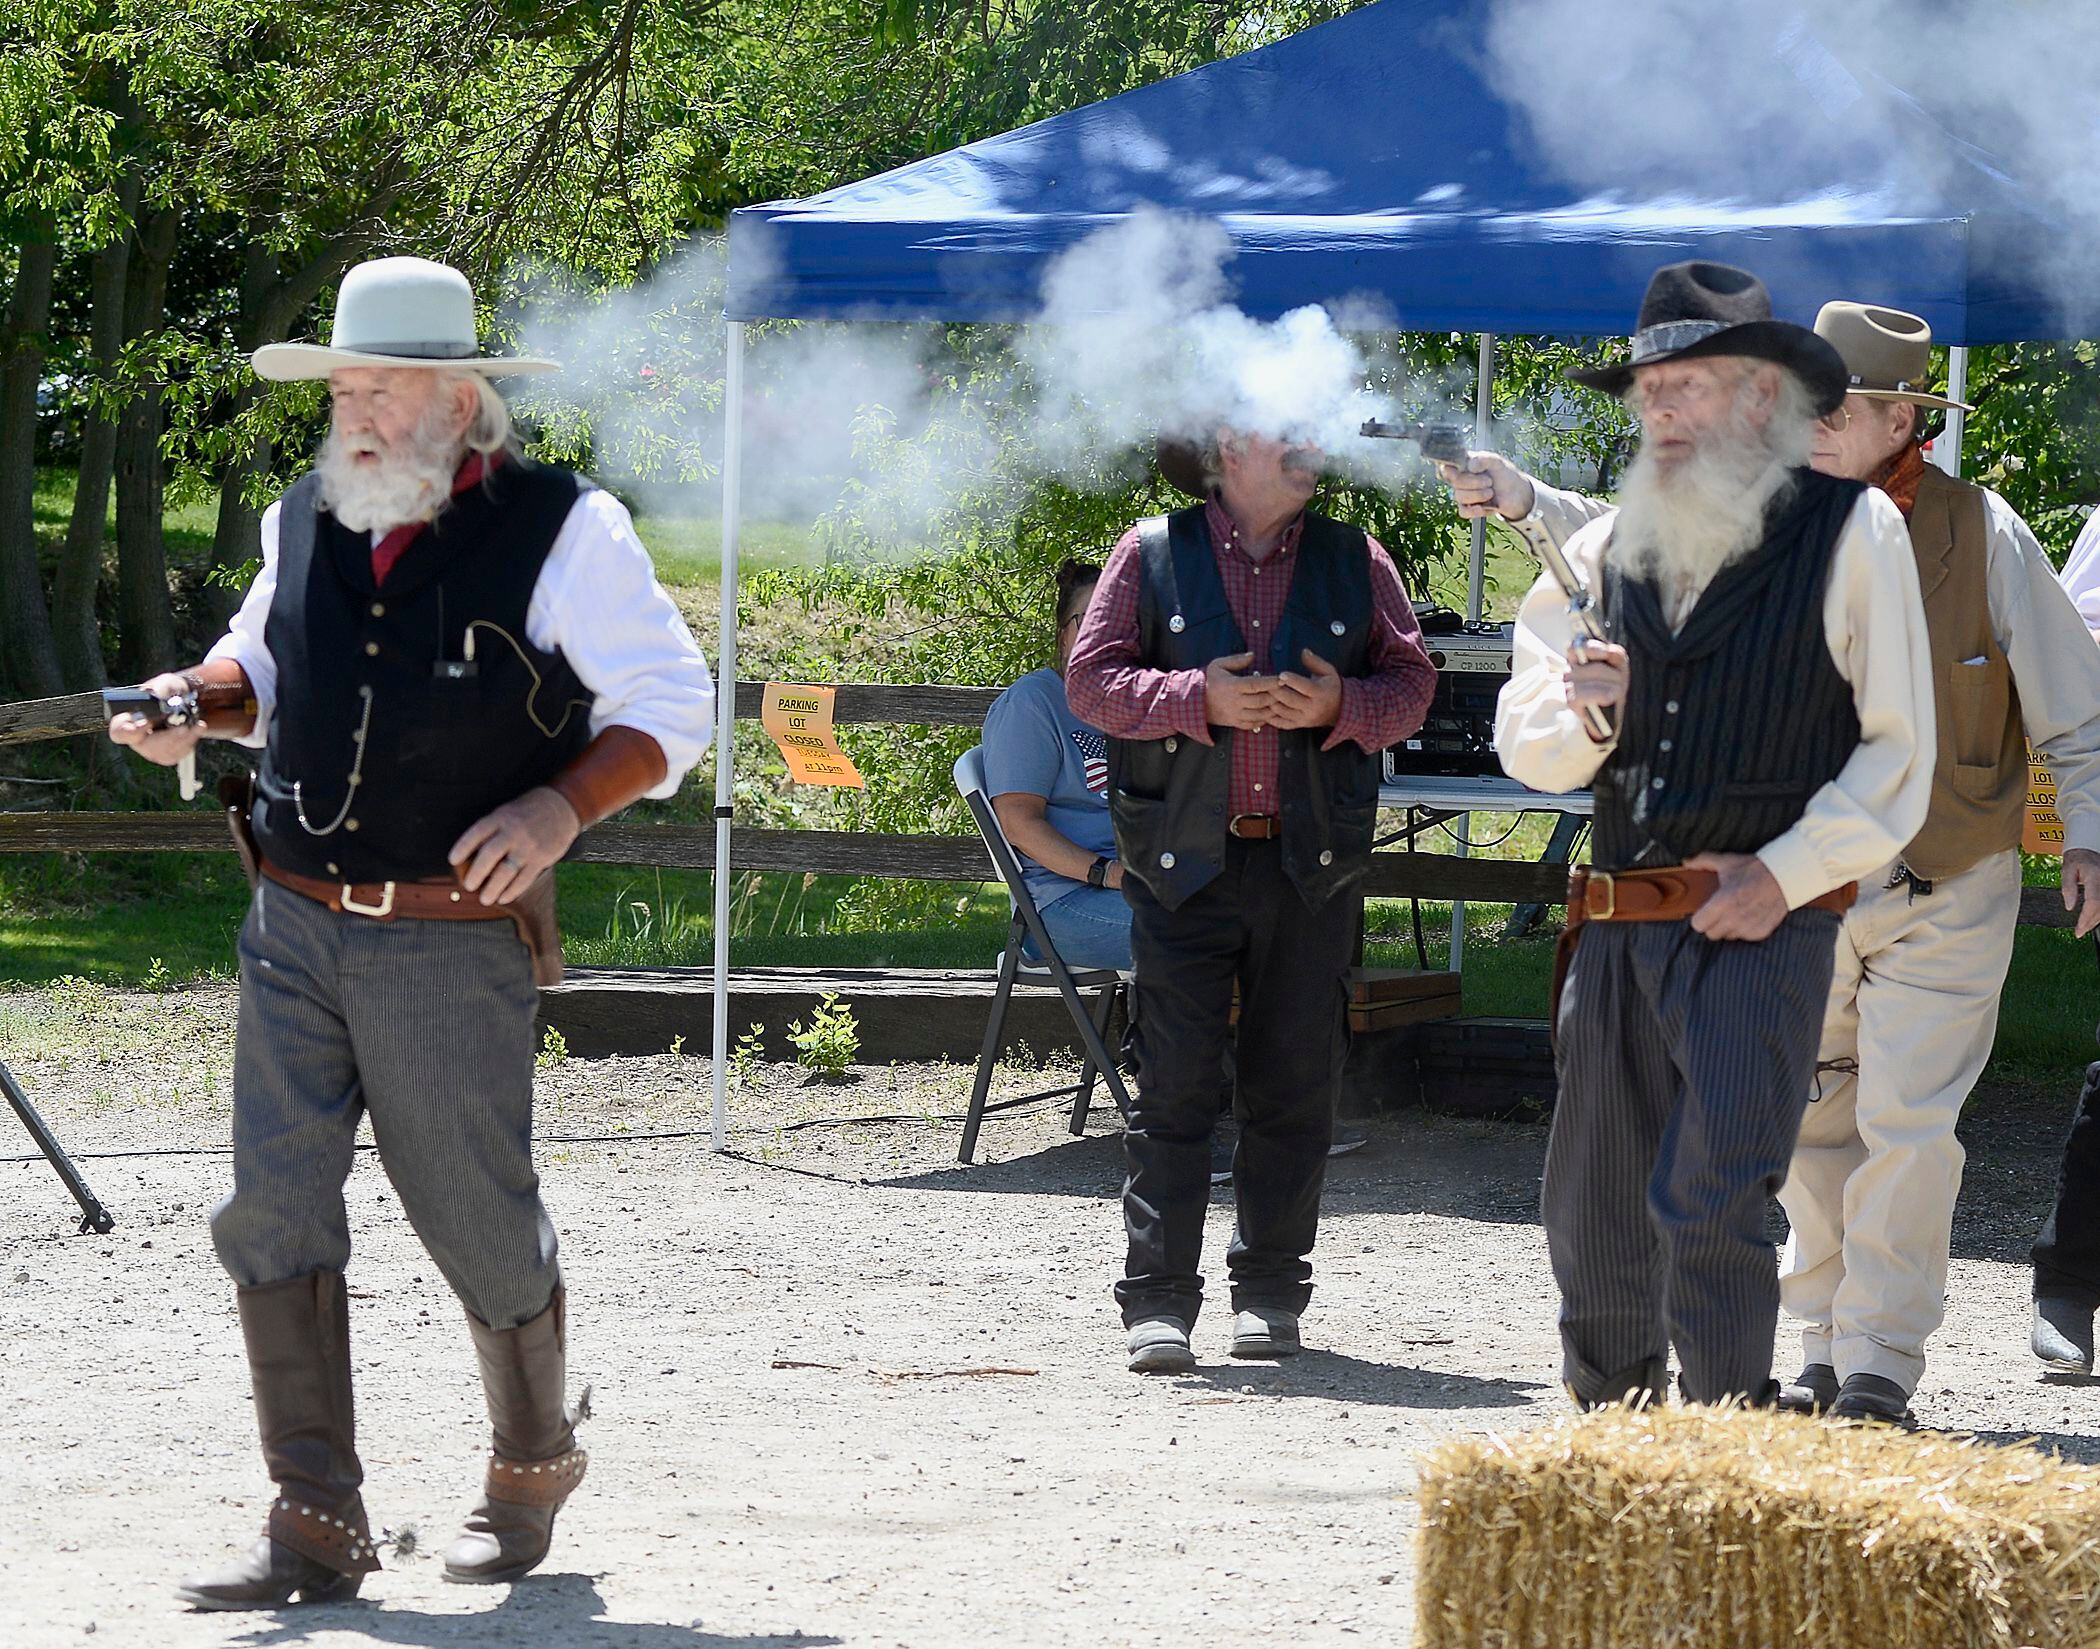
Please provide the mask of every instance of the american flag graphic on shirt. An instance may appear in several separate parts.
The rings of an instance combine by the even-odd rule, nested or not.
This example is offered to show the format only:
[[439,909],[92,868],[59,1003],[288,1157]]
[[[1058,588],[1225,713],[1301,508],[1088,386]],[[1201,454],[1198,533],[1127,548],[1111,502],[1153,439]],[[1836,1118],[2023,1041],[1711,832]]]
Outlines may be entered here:
[[1081,757],[1085,781],[1088,789],[1093,792],[1105,792],[1108,774],[1106,740],[1104,734],[1089,728],[1075,728],[1068,732]]

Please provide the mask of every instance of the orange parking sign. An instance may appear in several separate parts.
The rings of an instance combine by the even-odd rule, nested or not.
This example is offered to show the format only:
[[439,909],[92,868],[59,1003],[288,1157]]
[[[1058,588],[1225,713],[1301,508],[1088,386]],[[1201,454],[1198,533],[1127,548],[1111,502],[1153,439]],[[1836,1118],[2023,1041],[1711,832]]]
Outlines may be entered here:
[[864,780],[837,742],[834,727],[834,687],[827,685],[794,685],[768,681],[765,685],[761,723],[784,755],[792,782],[864,788]]

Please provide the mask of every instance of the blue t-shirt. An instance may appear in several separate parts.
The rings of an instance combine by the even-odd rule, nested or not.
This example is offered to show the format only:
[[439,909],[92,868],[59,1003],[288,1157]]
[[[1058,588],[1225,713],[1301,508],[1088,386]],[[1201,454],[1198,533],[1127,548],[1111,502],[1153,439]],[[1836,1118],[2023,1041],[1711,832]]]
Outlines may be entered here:
[[[1047,823],[1090,854],[1115,857],[1107,794],[1107,749],[1105,735],[1077,719],[1069,705],[1062,675],[1045,667],[1020,678],[994,701],[984,723],[983,748],[987,796],[1017,793],[1045,797]],[[1086,885],[1048,870],[1017,850],[1027,884],[1040,909]]]

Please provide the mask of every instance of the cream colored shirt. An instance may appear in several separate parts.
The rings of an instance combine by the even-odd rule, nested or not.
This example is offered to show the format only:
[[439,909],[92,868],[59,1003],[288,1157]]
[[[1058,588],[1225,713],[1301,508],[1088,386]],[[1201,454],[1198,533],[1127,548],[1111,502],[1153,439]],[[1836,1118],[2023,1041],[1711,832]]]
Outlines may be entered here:
[[[1986,489],[1987,596],[1994,638],[2006,656],[2020,700],[2026,737],[2047,762],[2059,790],[2058,812],[2065,825],[2065,847],[2100,851],[2100,649],[2094,631],[2100,629],[2100,511],[2089,522],[2059,579],[2027,524],[2002,497]],[[1531,517],[1562,547],[1582,526],[1613,513],[1614,505],[1581,494],[1547,486],[1534,480],[1535,500]]]
[[[1936,741],[1929,642],[1907,523],[1885,494],[1869,489],[1847,519],[1834,554],[1822,615],[1832,663],[1851,687],[1861,728],[1860,742],[1835,778],[1814,792],[1799,822],[1757,851],[1792,907],[1891,863],[1922,826],[1929,805]],[[1566,698],[1566,652],[1574,637],[1563,591],[1544,574],[1525,598],[1516,622],[1511,680],[1500,693],[1496,729],[1498,754],[1509,776],[1540,791],[1567,791],[1588,785],[1616,745],[1592,741]],[[1601,586],[1600,559],[1616,511],[1582,501],[1594,514],[1565,541],[1567,557],[1593,591]]]

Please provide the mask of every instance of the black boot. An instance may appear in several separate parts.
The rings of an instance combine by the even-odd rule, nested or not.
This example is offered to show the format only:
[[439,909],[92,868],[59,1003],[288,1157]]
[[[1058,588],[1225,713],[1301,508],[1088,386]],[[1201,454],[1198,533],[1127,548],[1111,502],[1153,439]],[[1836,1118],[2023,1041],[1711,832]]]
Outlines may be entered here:
[[321,1272],[238,1291],[238,1302],[265,1462],[277,1491],[263,1536],[245,1557],[213,1573],[183,1582],[179,1595],[196,1609],[219,1610],[279,1607],[297,1596],[305,1601],[336,1601],[355,1596],[364,1575],[380,1567],[361,1501],[362,1468],[355,1451],[347,1298],[341,1273]]
[[584,1476],[587,1454],[575,1446],[574,1423],[588,1414],[588,1390],[573,1413],[565,1408],[565,1295],[558,1285],[547,1310],[517,1329],[495,1330],[468,1316],[480,1363],[494,1441],[483,1493],[468,1516],[465,1529],[444,1554],[446,1580],[490,1584],[517,1580],[543,1562],[549,1550],[555,1513]]
[[1840,1388],[1834,1365],[1828,1363],[1813,1362],[1806,1364],[1794,1381],[1781,1387],[1777,1397],[1777,1407],[1790,1412],[1817,1415],[1824,1413],[1836,1399]]

